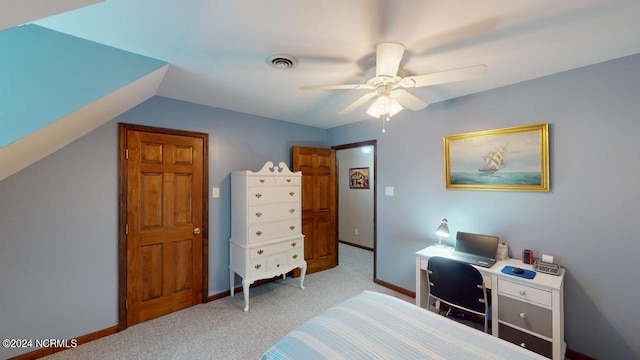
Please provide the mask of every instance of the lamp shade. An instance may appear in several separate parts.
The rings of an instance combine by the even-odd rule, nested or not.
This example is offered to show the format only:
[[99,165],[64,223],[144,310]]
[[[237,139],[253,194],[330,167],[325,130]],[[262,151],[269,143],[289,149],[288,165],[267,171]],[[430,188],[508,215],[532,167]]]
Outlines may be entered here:
[[438,236],[445,237],[449,237],[450,235],[447,219],[442,219],[442,221],[440,225],[438,227],[436,231],[436,233]]

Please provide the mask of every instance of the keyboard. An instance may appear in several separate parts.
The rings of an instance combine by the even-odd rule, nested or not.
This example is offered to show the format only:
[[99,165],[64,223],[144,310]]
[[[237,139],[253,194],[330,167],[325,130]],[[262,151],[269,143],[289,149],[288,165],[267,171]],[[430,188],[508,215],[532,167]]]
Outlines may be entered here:
[[465,253],[453,252],[449,254],[446,257],[456,260],[483,267],[488,268],[492,267],[496,263],[495,259],[485,258],[487,257],[482,256]]

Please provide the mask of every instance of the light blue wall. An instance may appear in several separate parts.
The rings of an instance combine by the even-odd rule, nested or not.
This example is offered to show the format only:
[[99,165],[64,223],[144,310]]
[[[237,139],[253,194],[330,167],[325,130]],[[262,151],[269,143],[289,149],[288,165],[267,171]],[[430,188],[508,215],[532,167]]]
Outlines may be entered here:
[[[373,120],[330,129],[329,140],[331,145],[378,139],[378,223],[377,273],[378,279],[415,291],[415,252],[436,240],[435,229],[443,217],[448,218],[451,231],[468,231],[498,236],[509,243],[511,256],[517,256],[526,247],[538,253],[553,254],[558,262],[567,268],[565,306],[566,341],[571,349],[599,359],[640,359],[640,343],[636,342],[640,314],[637,308],[640,241],[637,222],[640,211],[640,161],[640,102],[637,95],[640,84],[640,54],[612,61],[430,106],[419,113],[405,112],[394,118],[383,135],[378,121]],[[551,191],[547,193],[446,190],[444,183],[443,137],[461,133],[539,123],[550,122]],[[396,196],[384,197],[384,186],[394,186]]]
[[[118,211],[117,156],[118,145],[117,122],[123,122],[209,133],[209,188],[220,187],[221,198],[209,200],[209,295],[228,290],[228,239],[230,235],[230,171],[248,169],[259,170],[266,161],[284,161],[290,164],[290,149],[291,145],[326,146],[326,130],[294,124],[162,98],[155,97],[18,173],[0,182],[0,338],[73,338],[118,325],[118,278],[117,237]],[[6,358],[36,349],[0,349],[0,358]]]
[[63,117],[166,65],[165,62],[75,37],[35,25],[24,25],[0,31],[0,123],[2,127],[0,134],[0,148],[21,138]]
[[[229,220],[229,171],[241,169],[258,169],[266,161],[288,159],[291,145],[324,146],[378,139],[378,239],[377,276],[382,280],[407,289],[414,290],[414,252],[436,240],[433,233],[442,217],[448,217],[452,231],[460,230],[496,235],[510,242],[512,256],[525,247],[551,254],[567,269],[565,309],[566,338],[570,348],[597,358],[640,358],[640,344],[633,339],[640,317],[635,307],[638,269],[634,260],[640,249],[635,223],[640,213],[640,187],[636,185],[640,170],[637,158],[640,153],[637,89],[640,85],[640,54],[602,64],[434,105],[418,113],[403,112],[394,119],[383,136],[378,121],[365,121],[327,131],[157,97],[150,100],[37,163],[0,182],[0,338],[54,338],[75,337],[114,326],[117,322],[117,121],[175,128],[209,133],[210,168],[209,186],[222,188],[220,199],[210,199],[210,294],[227,290]],[[446,135],[544,122],[551,123],[551,193],[467,191],[444,189],[442,137]],[[19,354],[14,351],[0,348],[0,359]],[[395,186],[394,197],[384,197],[384,186]]]

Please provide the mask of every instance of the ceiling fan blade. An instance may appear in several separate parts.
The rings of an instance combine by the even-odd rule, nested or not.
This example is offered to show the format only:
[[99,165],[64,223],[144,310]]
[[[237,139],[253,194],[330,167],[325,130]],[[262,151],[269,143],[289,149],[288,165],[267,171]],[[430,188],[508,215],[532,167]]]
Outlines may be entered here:
[[341,111],[338,113],[341,115],[348,113],[354,110],[368,101],[372,98],[378,93],[374,92],[370,92],[366,94],[365,94],[359,98],[357,100]]
[[338,90],[361,89],[373,89],[372,87],[366,84],[346,84],[342,85],[318,85],[304,86],[300,87],[300,90]]
[[376,77],[383,76],[394,77],[397,75],[401,60],[405,49],[404,45],[397,43],[381,43],[377,45],[376,60]]
[[479,77],[487,71],[487,66],[483,64],[472,66],[422,75],[410,76],[406,77],[401,80],[399,85],[406,88],[411,87],[419,87],[428,86],[471,79]]
[[404,107],[408,108],[414,111],[417,111],[423,109],[429,105],[417,97],[404,90],[401,89],[392,91],[390,95],[394,99]]

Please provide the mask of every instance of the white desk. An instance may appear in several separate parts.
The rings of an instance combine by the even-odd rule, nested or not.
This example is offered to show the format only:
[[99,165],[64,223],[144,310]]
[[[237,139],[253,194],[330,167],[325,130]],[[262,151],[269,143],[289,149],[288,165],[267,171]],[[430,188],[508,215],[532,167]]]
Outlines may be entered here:
[[[492,305],[492,335],[530,349],[555,360],[564,359],[566,344],[564,340],[564,317],[563,282],[565,270],[558,276],[539,273],[531,280],[500,272],[507,265],[532,270],[532,266],[524,264],[519,259],[510,259],[503,261],[499,261],[490,268],[474,266],[482,273],[487,288],[491,289]],[[442,248],[431,246],[416,252],[416,305],[427,308],[428,287],[426,273],[428,258],[435,256],[441,256],[451,252],[452,248]]]

